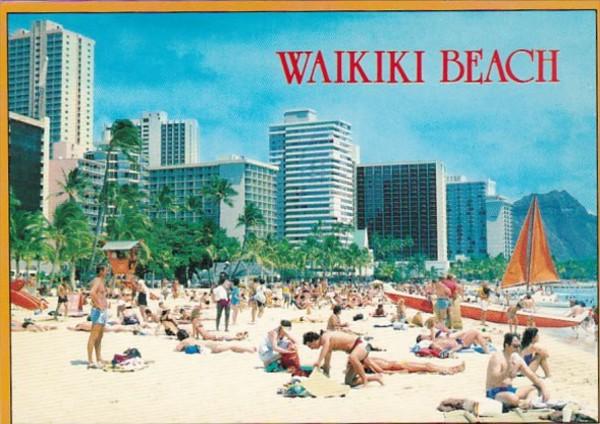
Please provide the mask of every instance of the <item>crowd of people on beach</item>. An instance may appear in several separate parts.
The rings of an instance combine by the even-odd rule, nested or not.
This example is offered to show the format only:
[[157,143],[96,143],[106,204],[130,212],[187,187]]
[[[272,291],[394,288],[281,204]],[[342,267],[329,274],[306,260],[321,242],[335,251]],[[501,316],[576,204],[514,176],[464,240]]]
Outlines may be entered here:
[[[540,333],[534,325],[528,325],[521,334],[515,316],[519,310],[536,310],[533,300],[529,294],[507,306],[509,328],[502,338],[502,350],[496,351],[489,335],[476,328],[464,329],[460,313],[460,302],[467,301],[464,288],[451,274],[425,284],[399,284],[395,287],[401,291],[426,297],[433,303],[433,314],[424,321],[421,311],[410,316],[403,298],[392,303],[385,295],[381,285],[369,284],[330,284],[323,278],[307,281],[288,281],[267,284],[262,278],[254,278],[246,284],[221,272],[217,285],[209,291],[189,289],[176,281],[162,280],[158,295],[147,287],[144,281],[127,275],[118,287],[110,287],[107,283],[108,266],[100,265],[88,291],[82,294],[91,308],[86,320],[68,327],[72,330],[89,332],[87,347],[88,369],[102,368],[107,362],[102,355],[102,341],[105,332],[130,332],[135,335],[165,335],[176,339],[174,351],[190,353],[211,352],[256,353],[266,370],[284,370],[296,376],[308,376],[316,367],[329,376],[331,371],[331,359],[334,352],[342,352],[347,355],[344,383],[353,387],[374,382],[384,385],[384,374],[401,373],[428,373],[451,375],[465,371],[465,361],[447,367],[436,362],[404,361],[371,354],[381,350],[374,345],[372,338],[360,332],[353,322],[365,319],[364,313],[356,313],[350,323],[341,320],[341,311],[355,309],[368,310],[368,318],[385,318],[394,329],[422,328],[415,341],[415,348],[421,357],[428,353],[438,358],[454,358],[463,349],[476,348],[489,356],[485,392],[486,396],[510,407],[530,407],[537,400],[545,401],[550,397],[543,379],[550,377],[550,353],[540,342]],[[229,334],[230,327],[236,327],[241,312],[250,309],[250,325],[262,319],[266,308],[279,308],[290,316],[262,337],[258,347],[248,344],[248,331]],[[499,299],[498,290],[483,282],[478,288],[474,298],[484,312],[480,323],[483,329],[487,326],[485,313],[494,295]],[[57,301],[55,318],[62,312],[67,317],[68,286],[61,284],[56,291]],[[20,322],[13,320],[11,324],[12,331],[48,331],[57,327],[37,325],[31,321]],[[299,352],[301,344],[320,352],[313,364],[302,364]],[[321,328],[306,331],[300,341],[290,331],[295,323],[312,324]],[[511,383],[518,374],[531,380],[532,385],[516,388]],[[330,310],[328,318],[322,319],[312,314],[316,310]],[[584,305],[575,304],[569,313],[586,313]],[[109,316],[110,302],[116,302],[116,317]],[[178,299],[183,306],[168,308],[170,301]],[[205,325],[206,321],[214,319],[214,331]],[[591,317],[598,323],[597,306]],[[537,375],[539,368],[543,373],[543,378]],[[302,311],[301,317],[291,317]]]

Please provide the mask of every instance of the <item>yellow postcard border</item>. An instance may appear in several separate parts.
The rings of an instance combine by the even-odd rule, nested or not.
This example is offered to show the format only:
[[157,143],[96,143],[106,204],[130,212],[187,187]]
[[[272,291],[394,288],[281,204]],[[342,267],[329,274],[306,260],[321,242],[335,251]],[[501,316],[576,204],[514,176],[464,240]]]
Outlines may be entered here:
[[[598,148],[598,87],[600,87],[598,29],[600,25],[600,4],[599,0],[577,1],[556,1],[538,0],[510,1],[415,1],[411,0],[395,1],[355,1],[339,0],[317,1],[174,1],[170,2],[152,1],[96,1],[64,2],[22,2],[12,1],[0,3],[0,199],[2,199],[0,210],[0,282],[2,289],[0,293],[0,423],[10,424],[12,420],[11,407],[11,362],[9,268],[10,270],[9,239],[8,195],[8,85],[7,71],[8,47],[8,13],[65,13],[90,12],[94,13],[147,12],[271,12],[298,11],[473,11],[496,10],[502,11],[521,10],[594,10],[596,14],[596,134],[597,176],[600,172]],[[600,209],[597,202],[597,217]],[[597,238],[600,240],[600,226]]]

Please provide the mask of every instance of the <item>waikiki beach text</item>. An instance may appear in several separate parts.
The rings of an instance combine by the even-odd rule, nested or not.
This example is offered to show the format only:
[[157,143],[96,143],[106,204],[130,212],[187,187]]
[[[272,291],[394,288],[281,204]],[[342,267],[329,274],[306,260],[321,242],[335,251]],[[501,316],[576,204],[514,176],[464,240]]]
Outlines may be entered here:
[[[407,51],[376,50],[372,51],[339,50],[328,53],[317,51],[277,51],[276,54],[279,59],[285,80],[289,84],[422,84],[426,82],[424,76],[424,60],[426,52],[422,50]],[[504,54],[496,50],[488,53],[482,49],[461,51],[449,49],[439,51],[441,66],[441,74],[438,82],[444,84],[467,83],[473,84],[508,83],[526,84],[531,83],[558,83],[558,60],[559,50],[531,49],[517,49]]]

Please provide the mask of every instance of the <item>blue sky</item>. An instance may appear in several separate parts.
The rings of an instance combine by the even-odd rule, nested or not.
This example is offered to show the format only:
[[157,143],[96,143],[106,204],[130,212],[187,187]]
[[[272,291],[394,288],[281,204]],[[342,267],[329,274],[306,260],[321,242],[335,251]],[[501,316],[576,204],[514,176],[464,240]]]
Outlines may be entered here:
[[[448,173],[464,175],[473,180],[491,178],[497,182],[498,192],[514,200],[532,192],[544,193],[554,189],[570,191],[593,214],[597,208],[596,153],[595,18],[593,12],[529,12],[254,13],[94,14],[10,15],[9,31],[29,27],[34,20],[47,18],[95,40],[95,135],[98,140],[102,125],[121,117],[136,118],[144,111],[166,110],[170,118],[196,118],[200,124],[200,158],[207,161],[228,154],[241,154],[262,160],[268,160],[268,124],[281,122],[284,110],[302,107],[314,108],[322,119],[344,119],[352,124],[354,141],[361,147],[361,163],[438,159],[445,163]],[[330,53],[336,50],[425,50],[424,75],[425,85],[287,85],[275,52],[283,50],[319,50]],[[440,84],[440,49],[480,49],[489,57],[495,48],[505,55],[518,48],[559,49],[559,84],[492,84],[488,85]]]

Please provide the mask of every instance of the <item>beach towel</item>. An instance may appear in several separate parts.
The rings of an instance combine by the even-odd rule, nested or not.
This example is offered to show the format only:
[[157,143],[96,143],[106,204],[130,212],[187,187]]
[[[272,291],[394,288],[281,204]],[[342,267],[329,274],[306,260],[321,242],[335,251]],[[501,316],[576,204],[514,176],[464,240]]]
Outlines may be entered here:
[[[458,351],[458,353],[471,353],[475,352],[484,354],[484,352],[482,347],[478,345],[470,345],[472,346],[466,347]],[[488,347],[489,352],[496,352],[496,348],[490,343],[489,342]]]
[[302,386],[312,395],[316,397],[322,397],[345,396],[348,392],[350,388],[349,386],[338,383],[324,375],[321,370],[315,368],[308,379],[302,383]]
[[280,361],[274,361],[270,363],[264,368],[265,372],[270,373],[281,372],[285,371],[285,368],[278,362]]
[[501,422],[516,423],[528,423],[550,421],[544,417],[547,417],[549,410],[529,410],[527,411],[516,409],[506,413],[498,414],[489,417],[477,416],[468,411],[460,410],[448,412],[444,412],[444,422],[458,422],[477,423],[482,422],[497,423]]
[[141,358],[136,357],[128,359],[120,363],[114,364],[108,364],[104,365],[102,369],[107,372],[133,372],[138,371],[144,369],[148,367],[148,363]]
[[416,356],[421,357],[432,357],[441,358],[443,357],[442,353],[443,353],[440,349],[432,348],[420,348],[420,349],[414,352]]

